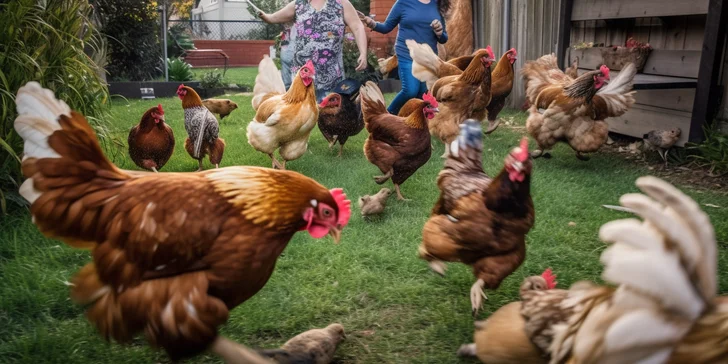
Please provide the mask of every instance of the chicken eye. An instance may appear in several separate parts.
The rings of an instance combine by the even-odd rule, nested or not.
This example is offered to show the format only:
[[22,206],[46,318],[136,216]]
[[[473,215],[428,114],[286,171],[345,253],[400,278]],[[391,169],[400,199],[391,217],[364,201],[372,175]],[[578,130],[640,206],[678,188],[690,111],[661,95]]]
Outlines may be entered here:
[[332,210],[328,209],[323,209],[322,213],[324,217],[330,217],[332,214]]

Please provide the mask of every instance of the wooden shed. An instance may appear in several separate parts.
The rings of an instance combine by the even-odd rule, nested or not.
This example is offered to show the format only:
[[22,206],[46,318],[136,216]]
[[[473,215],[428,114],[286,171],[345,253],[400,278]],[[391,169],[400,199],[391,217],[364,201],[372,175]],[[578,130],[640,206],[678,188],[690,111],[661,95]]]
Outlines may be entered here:
[[[623,117],[608,119],[611,131],[638,137],[651,130],[679,127],[684,131],[678,145],[682,145],[687,141],[700,141],[704,138],[703,126],[718,117],[725,87],[721,75],[724,65],[728,5],[722,0],[474,0],[476,45],[480,47],[490,44],[497,50],[515,46],[519,52],[518,69],[527,60],[532,60],[554,51],[566,68],[577,57],[581,71],[593,70],[603,63],[600,49],[573,50],[572,45],[584,43],[611,45],[623,45],[628,38],[650,44],[653,49],[648,58],[643,72],[636,76],[637,104]],[[519,107],[525,100],[522,79],[515,84],[510,106]]]

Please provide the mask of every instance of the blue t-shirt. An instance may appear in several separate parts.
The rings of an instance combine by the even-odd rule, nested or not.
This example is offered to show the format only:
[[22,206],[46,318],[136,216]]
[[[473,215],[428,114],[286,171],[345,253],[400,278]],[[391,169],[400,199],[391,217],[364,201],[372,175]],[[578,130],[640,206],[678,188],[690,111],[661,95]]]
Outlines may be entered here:
[[[429,4],[424,4],[418,0],[397,0],[391,10],[386,20],[381,23],[377,22],[373,30],[377,32],[386,34],[390,32],[399,24],[399,29],[395,45],[395,50],[397,57],[401,60],[411,60],[405,41],[409,39],[415,40],[418,43],[427,43],[437,54],[437,42],[444,43],[447,41],[448,37],[445,27],[445,22],[438,11],[438,7],[437,0],[430,0]],[[438,39],[430,25],[436,19],[442,23],[443,29],[443,33]]]

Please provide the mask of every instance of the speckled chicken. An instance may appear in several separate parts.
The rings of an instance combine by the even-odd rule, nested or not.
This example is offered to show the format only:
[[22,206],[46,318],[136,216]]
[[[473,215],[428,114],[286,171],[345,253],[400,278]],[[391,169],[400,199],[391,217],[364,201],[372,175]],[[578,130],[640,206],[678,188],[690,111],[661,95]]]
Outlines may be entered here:
[[184,110],[184,124],[188,137],[185,141],[185,148],[191,157],[198,161],[198,171],[203,170],[203,159],[205,155],[209,155],[210,162],[218,168],[223,156],[225,145],[225,141],[219,137],[219,126],[218,121],[215,117],[203,104],[201,99],[194,89],[183,84],[178,87],[177,94],[182,102],[182,106]]
[[302,333],[290,339],[279,349],[258,351],[262,355],[273,359],[279,364],[328,364],[332,362],[337,347],[341,341],[345,339],[344,327],[340,324],[336,323],[328,326],[322,329],[313,329]]
[[643,135],[645,146],[648,148],[657,150],[667,166],[668,160],[668,155],[669,151],[679,139],[681,135],[681,128],[673,128],[668,130],[655,130]]

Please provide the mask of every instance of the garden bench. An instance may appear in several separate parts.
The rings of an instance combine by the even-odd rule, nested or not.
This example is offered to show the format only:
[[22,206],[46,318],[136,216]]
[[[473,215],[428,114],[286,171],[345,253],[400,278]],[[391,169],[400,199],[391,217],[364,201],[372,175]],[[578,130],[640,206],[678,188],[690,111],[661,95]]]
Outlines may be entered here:
[[[195,66],[193,62],[197,60],[201,60],[220,59],[224,61],[223,77],[228,69],[229,57],[223,50],[219,49],[193,49],[191,50],[186,50],[182,56],[185,61]],[[210,66],[205,63],[204,65],[200,64],[199,66]]]

